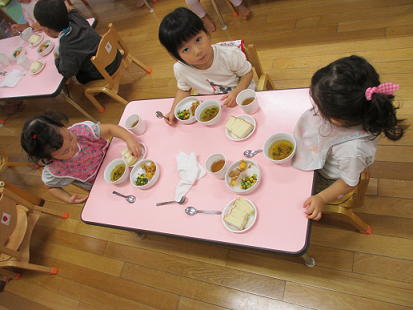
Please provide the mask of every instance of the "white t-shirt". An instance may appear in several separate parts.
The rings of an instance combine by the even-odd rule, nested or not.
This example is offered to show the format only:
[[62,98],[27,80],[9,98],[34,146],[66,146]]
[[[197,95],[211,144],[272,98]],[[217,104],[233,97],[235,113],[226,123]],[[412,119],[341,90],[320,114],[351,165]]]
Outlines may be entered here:
[[374,161],[378,140],[378,138],[374,139],[371,137],[364,137],[349,141],[333,146],[331,152],[327,158],[324,166],[319,171],[325,178],[332,179],[337,179],[341,178],[348,186],[356,186],[359,182],[359,178],[361,173],[367,166],[371,165]]
[[31,27],[36,21],[36,20],[33,13],[35,4],[39,1],[37,0],[33,0],[26,4],[21,4],[23,14],[26,20],[29,24]]
[[[192,88],[200,94],[224,94],[232,90],[238,85],[240,78],[248,73],[252,70],[252,65],[247,61],[244,53],[239,49],[235,47],[227,47],[212,45],[214,53],[214,59],[211,67],[205,70],[199,70],[183,63],[179,61],[173,66],[178,88],[183,91],[188,91]],[[248,88],[255,89],[255,82],[253,79]]]

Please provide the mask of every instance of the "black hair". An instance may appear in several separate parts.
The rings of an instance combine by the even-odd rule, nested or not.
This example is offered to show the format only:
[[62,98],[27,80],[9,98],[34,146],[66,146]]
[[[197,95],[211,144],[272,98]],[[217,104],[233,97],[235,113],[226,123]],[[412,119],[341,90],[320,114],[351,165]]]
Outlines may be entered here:
[[63,138],[59,131],[59,128],[65,128],[64,123],[68,123],[68,118],[65,114],[52,110],[44,112],[40,115],[29,120],[24,124],[21,135],[21,145],[27,154],[29,161],[35,164],[41,162],[46,165],[52,160],[51,153],[60,149],[63,145]]
[[65,4],[63,0],[39,0],[35,5],[33,13],[35,18],[40,25],[51,29],[55,31],[59,32],[69,27],[69,21],[68,12]]
[[160,25],[158,36],[161,43],[167,50],[172,57],[186,64],[187,64],[179,55],[178,50],[187,42],[203,30],[209,37],[209,33],[201,19],[189,9],[183,7],[179,7],[164,17]]
[[396,111],[399,107],[393,106],[394,96],[392,95],[374,93],[370,101],[367,100],[365,94],[367,88],[379,86],[380,82],[379,75],[370,63],[361,57],[354,55],[352,56],[338,59],[327,66],[317,71],[312,77],[310,91],[313,99],[321,115],[326,119],[330,121],[334,119],[342,121],[343,126],[351,126],[362,125],[364,130],[372,133],[377,136],[383,132],[387,138],[395,141],[400,139],[403,135],[408,126],[403,124],[404,120],[398,120],[396,116]]

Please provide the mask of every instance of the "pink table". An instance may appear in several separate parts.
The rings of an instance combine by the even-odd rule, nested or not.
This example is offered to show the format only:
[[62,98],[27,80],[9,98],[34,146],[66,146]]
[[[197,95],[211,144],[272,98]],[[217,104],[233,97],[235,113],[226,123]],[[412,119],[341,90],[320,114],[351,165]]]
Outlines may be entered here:
[[[227,230],[222,223],[221,216],[202,214],[191,216],[184,213],[185,207],[192,206],[202,210],[222,210],[231,200],[240,196],[230,190],[226,185],[224,180],[219,180],[209,174],[196,182],[187,195],[187,200],[183,205],[173,204],[157,207],[155,203],[173,200],[179,179],[175,157],[181,151],[189,154],[194,151],[198,161],[203,167],[207,158],[211,153],[221,153],[225,155],[230,164],[243,158],[243,151],[249,149],[261,149],[267,137],[276,132],[293,133],[296,122],[301,114],[312,106],[311,105],[308,89],[265,91],[256,93],[261,107],[253,116],[257,124],[256,129],[252,136],[241,142],[232,141],[226,136],[225,125],[230,116],[244,114],[240,107],[229,108],[223,107],[221,118],[218,124],[210,127],[197,122],[189,125],[179,123],[173,128],[166,125],[163,120],[155,118],[155,111],[168,112],[174,98],[136,101],[130,102],[126,107],[119,123],[122,127],[130,114],[137,113],[144,119],[147,125],[146,133],[135,137],[147,146],[147,158],[155,161],[160,167],[160,175],[156,185],[146,190],[141,190],[135,187],[128,181],[119,185],[108,184],[103,178],[104,170],[109,162],[121,156],[121,151],[127,146],[121,139],[113,139],[81,215],[82,220],[86,223],[200,239],[209,241],[274,251],[292,255],[302,255],[308,266],[315,262],[305,254],[309,245],[311,221],[306,218],[302,204],[311,195],[313,183],[313,172],[305,172],[294,169],[290,163],[279,165],[272,163],[261,153],[252,158],[261,170],[262,180],[255,191],[241,196],[251,200],[257,206],[257,220],[251,229],[243,233],[234,233]],[[114,190],[126,195],[133,194],[138,200],[133,204],[129,204],[125,199],[112,194]],[[201,101],[212,98],[219,100],[220,96],[200,96]]]

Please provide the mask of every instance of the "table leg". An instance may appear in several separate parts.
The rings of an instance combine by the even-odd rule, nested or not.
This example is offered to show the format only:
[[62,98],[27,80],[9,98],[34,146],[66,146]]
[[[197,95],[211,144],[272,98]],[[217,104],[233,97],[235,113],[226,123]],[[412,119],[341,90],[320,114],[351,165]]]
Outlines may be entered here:
[[310,268],[315,266],[315,260],[312,258],[306,253],[307,254],[302,255],[302,257],[304,261],[306,266]]
[[150,7],[147,1],[148,0],[143,0],[143,1],[145,5],[149,10],[150,14],[151,13],[154,11],[153,8]]
[[74,101],[63,91],[62,90],[61,94],[66,100],[68,102],[80,112],[84,115],[90,120],[96,123],[99,123],[96,119],[89,114],[83,109]]
[[136,233],[139,239],[144,239],[146,237],[146,233],[139,232],[137,231]]

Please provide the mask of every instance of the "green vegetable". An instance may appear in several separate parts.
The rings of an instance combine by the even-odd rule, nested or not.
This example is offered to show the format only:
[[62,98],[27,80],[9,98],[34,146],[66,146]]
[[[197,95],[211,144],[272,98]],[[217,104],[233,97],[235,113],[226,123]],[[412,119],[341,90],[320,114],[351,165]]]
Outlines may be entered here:
[[134,183],[138,186],[142,186],[146,185],[149,181],[148,178],[146,178],[144,174],[142,174],[138,176],[136,182]]
[[249,176],[244,177],[241,181],[241,189],[243,189],[245,190],[252,187],[257,181],[257,174],[253,174],[255,175]]
[[182,120],[184,120],[189,119],[190,115],[190,113],[189,109],[185,109],[187,110],[178,111],[178,118]]

